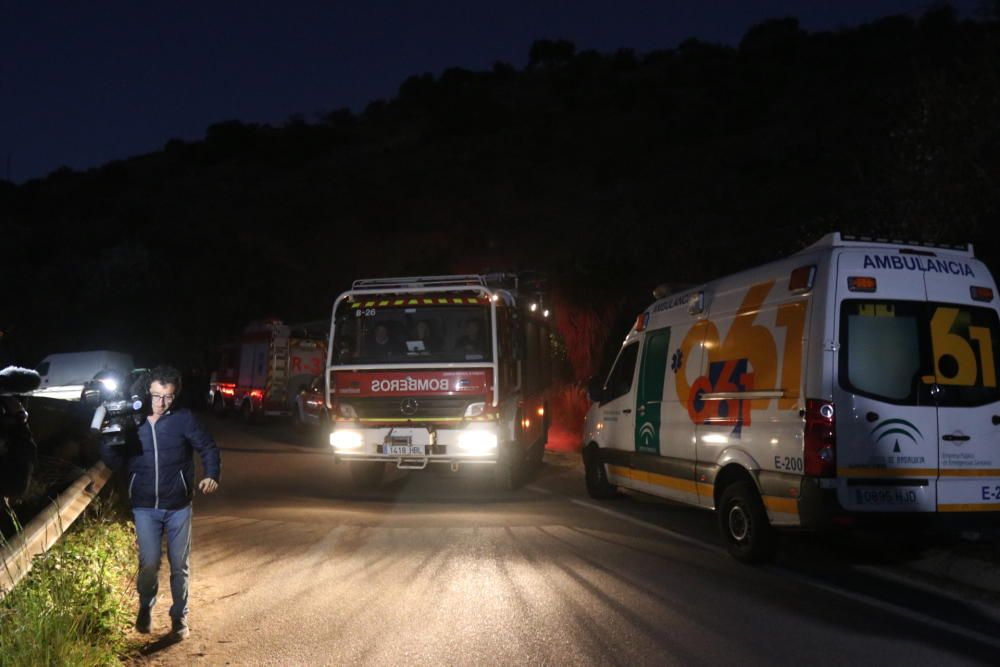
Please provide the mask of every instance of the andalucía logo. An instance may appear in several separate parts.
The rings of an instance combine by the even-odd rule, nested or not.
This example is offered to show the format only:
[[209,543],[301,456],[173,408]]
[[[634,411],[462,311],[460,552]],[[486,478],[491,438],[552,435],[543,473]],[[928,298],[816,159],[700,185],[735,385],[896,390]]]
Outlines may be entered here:
[[654,427],[650,422],[645,422],[640,429],[640,442],[646,446],[650,446],[655,442],[656,432]]
[[880,422],[872,429],[871,434],[875,439],[876,444],[880,442],[884,438],[890,436],[896,436],[894,445],[893,452],[900,452],[899,439],[899,435],[910,439],[914,444],[918,444],[917,437],[922,440],[923,436],[919,429],[912,423],[903,419],[896,418],[894,419],[887,419]]

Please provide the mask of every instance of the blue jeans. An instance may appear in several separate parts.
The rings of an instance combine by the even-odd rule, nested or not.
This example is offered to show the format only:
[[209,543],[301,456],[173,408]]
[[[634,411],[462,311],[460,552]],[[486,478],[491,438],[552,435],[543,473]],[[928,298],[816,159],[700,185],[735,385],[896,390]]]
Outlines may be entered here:
[[173,602],[169,613],[172,620],[186,617],[188,610],[189,558],[191,542],[191,527],[192,507],[189,505],[183,509],[169,510],[146,508],[133,508],[133,512],[139,552],[139,568],[137,584],[141,608],[152,608],[155,603],[158,589],[158,572],[160,567],[162,537],[166,534],[168,558],[170,566],[170,583]]

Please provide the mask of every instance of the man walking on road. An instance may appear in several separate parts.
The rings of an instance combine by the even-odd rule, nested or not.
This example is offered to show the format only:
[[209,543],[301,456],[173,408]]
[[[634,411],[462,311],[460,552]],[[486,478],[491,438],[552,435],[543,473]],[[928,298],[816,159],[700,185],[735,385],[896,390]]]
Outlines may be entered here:
[[114,471],[127,465],[129,497],[133,510],[139,553],[137,588],[140,600],[135,628],[143,634],[151,631],[151,611],[156,602],[162,538],[166,536],[173,604],[170,609],[173,637],[178,640],[186,638],[190,633],[187,620],[192,507],[195,472],[193,450],[197,450],[201,458],[205,476],[197,486],[206,495],[218,490],[220,474],[220,455],[215,441],[188,409],[171,409],[181,390],[181,373],[170,366],[159,366],[150,372],[148,391],[150,413],[137,430],[141,451],[121,451],[122,447],[101,444],[102,458]]

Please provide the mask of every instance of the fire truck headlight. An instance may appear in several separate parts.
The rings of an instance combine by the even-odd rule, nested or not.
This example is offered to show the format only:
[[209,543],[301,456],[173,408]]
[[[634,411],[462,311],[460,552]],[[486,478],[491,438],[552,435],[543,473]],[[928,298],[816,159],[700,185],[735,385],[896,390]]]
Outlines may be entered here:
[[483,429],[467,429],[458,435],[458,447],[467,453],[474,454],[486,454],[496,450],[498,443],[497,435],[491,431]]
[[336,451],[345,451],[360,449],[364,444],[362,434],[358,431],[343,429],[334,430],[330,435],[330,443]]
[[486,402],[470,403],[466,409],[464,415],[466,417],[477,417],[482,415],[485,412]]
[[338,412],[340,417],[347,419],[357,419],[358,415],[355,409],[352,405],[344,403],[340,403],[338,406]]

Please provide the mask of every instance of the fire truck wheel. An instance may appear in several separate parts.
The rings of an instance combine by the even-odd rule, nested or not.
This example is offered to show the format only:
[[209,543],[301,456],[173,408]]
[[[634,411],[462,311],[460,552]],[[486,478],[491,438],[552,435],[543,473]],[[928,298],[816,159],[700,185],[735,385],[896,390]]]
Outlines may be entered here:
[[598,447],[592,443],[585,448],[583,455],[585,470],[585,481],[587,492],[592,498],[605,500],[617,498],[618,494],[617,487],[610,482],[605,465],[599,460]]
[[227,414],[225,402],[221,395],[215,395],[212,405],[212,410],[213,414],[219,417],[223,417]]
[[770,524],[763,503],[751,481],[741,481],[729,485],[723,492],[718,511],[719,524],[723,539],[731,555],[742,562],[755,563],[770,560],[774,556],[776,548],[776,536],[774,530]]
[[494,481],[496,489],[500,491],[509,491],[514,489],[516,485],[518,469],[516,465],[516,460],[513,454],[513,443],[507,443],[500,446],[498,453],[498,459],[494,469]]
[[370,487],[377,486],[381,483],[385,470],[385,464],[380,462],[354,461],[348,462],[350,475],[354,484],[359,487]]
[[545,448],[547,444],[550,425],[550,417],[547,404],[544,408],[544,416],[542,424],[541,434],[537,440],[533,445],[529,455],[529,463],[534,468],[540,467],[544,460]]
[[533,445],[529,454],[529,463],[532,468],[540,467],[543,463],[545,450],[545,438],[541,439]]

